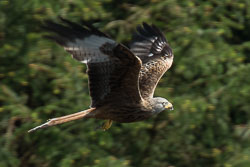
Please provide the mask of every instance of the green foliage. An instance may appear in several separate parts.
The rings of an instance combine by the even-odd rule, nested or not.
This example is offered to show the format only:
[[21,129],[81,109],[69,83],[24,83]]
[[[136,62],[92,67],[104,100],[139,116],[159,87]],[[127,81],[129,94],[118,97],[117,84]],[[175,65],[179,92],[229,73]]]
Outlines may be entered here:
[[[19,0],[1,0],[0,5],[0,147],[0,167],[9,167],[49,166],[58,167],[81,166],[107,167],[150,166],[154,167],[165,166],[201,166],[247,167],[250,163],[250,79],[249,75],[250,71],[250,2],[246,0],[239,0],[203,1],[199,0],[189,1],[170,0],[166,1],[154,0],[131,1],[89,0],[66,0],[62,1],[36,0],[29,1]],[[111,129],[106,132],[93,130],[102,122],[98,120],[82,120],[28,134],[27,130],[43,122],[48,119],[76,112],[88,108],[90,101],[87,82],[86,67],[73,59],[60,47],[53,43],[42,38],[44,32],[39,28],[44,19],[56,19],[59,15],[77,22],[81,19],[96,21],[96,26],[100,28],[120,42],[128,43],[136,26],[143,21],[156,24],[166,35],[173,49],[175,56],[173,67],[169,70],[160,82],[156,91],[156,96],[167,97],[174,105],[175,111],[164,112],[149,120],[141,122],[128,124],[114,124]]]

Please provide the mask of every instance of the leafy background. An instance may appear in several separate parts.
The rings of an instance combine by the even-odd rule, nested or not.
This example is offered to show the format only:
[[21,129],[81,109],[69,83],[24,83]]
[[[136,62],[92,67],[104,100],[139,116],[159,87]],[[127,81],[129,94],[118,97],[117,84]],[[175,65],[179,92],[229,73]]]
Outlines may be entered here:
[[[113,1],[109,0],[56,0],[34,0],[30,1],[20,0],[0,0],[0,167],[93,167],[132,167],[136,166],[167,167],[212,167],[249,167],[250,161],[250,76],[250,0],[212,0],[208,1],[198,0],[187,1],[175,0],[142,0],[138,1],[128,0]],[[83,19],[94,22],[96,27],[109,34],[118,41],[128,44],[135,27],[143,22],[152,23],[158,26],[166,35],[173,49],[175,56],[174,64],[160,82],[155,95],[167,98],[175,105],[175,111],[164,112],[149,120],[141,122],[128,124],[114,124],[111,129],[106,132],[94,130],[102,121],[97,120],[81,120],[27,134],[27,130],[51,118],[73,113],[88,108],[90,102],[87,83],[86,67],[71,58],[62,48],[51,42],[42,38],[43,32],[39,27],[45,19],[57,20],[58,15],[79,23]]]

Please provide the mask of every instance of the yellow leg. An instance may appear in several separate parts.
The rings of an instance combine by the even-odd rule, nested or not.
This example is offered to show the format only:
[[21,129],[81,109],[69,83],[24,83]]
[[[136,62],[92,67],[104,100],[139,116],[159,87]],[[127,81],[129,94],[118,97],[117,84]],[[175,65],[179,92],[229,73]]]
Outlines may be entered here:
[[111,126],[113,121],[111,120],[106,121],[104,124],[103,124],[101,128],[105,131],[109,129]]

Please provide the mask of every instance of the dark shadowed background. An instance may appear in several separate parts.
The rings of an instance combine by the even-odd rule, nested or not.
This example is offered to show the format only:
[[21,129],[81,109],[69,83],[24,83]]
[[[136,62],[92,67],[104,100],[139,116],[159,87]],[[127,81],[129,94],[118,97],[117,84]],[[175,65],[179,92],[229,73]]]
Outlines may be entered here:
[[[177,0],[143,0],[139,1],[129,0],[114,1],[110,0],[29,0],[0,0],[0,167],[148,167],[250,167],[250,159],[250,50],[250,0],[212,0],[208,1],[198,0],[187,1]],[[75,60],[59,46],[41,37],[45,34],[39,27],[45,19],[57,20],[58,15],[74,21],[78,23],[82,19],[94,22],[96,27],[109,34],[117,41],[128,44],[137,25],[143,22],[152,23],[159,27],[165,34],[175,54],[174,64],[159,83],[155,96],[161,96],[166,98],[174,104],[175,111],[166,111],[147,121],[128,124],[122,124],[114,123],[110,130],[105,132],[94,130],[103,122],[99,120],[81,120],[27,134],[27,130],[51,118],[61,116],[79,111],[88,108],[90,101],[87,82],[86,67]]]

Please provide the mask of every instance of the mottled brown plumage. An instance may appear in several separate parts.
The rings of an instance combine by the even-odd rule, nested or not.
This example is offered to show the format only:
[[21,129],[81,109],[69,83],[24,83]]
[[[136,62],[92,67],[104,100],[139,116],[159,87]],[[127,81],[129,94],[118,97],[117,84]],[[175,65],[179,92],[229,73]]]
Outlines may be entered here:
[[88,68],[87,72],[89,77],[89,90],[91,98],[91,108],[77,113],[49,120],[48,122],[30,130],[29,132],[42,128],[55,125],[82,118],[93,118],[109,120],[103,127],[104,130],[108,129],[113,121],[124,123],[140,121],[144,120],[155,114],[159,113],[165,109],[173,109],[172,104],[163,98],[153,98],[154,91],[161,77],[171,66],[173,59],[172,51],[162,32],[153,25],[151,26],[145,23],[141,26],[137,26],[137,33],[134,34],[130,49],[116,42],[103,33],[98,30],[91,25],[83,22],[82,26],[61,18],[63,24],[59,24],[49,21],[46,22],[44,28],[54,34],[46,37],[55,41],[71,54],[74,59],[86,64]]
[[131,51],[142,60],[143,65],[140,71],[139,83],[140,87],[140,91],[143,98],[153,97],[154,91],[156,87],[158,82],[162,76],[172,65],[173,57],[172,51],[162,32],[157,28],[154,25],[150,26],[143,22],[143,27],[139,26],[137,28],[137,33],[135,33],[133,37],[133,41],[131,45]]

